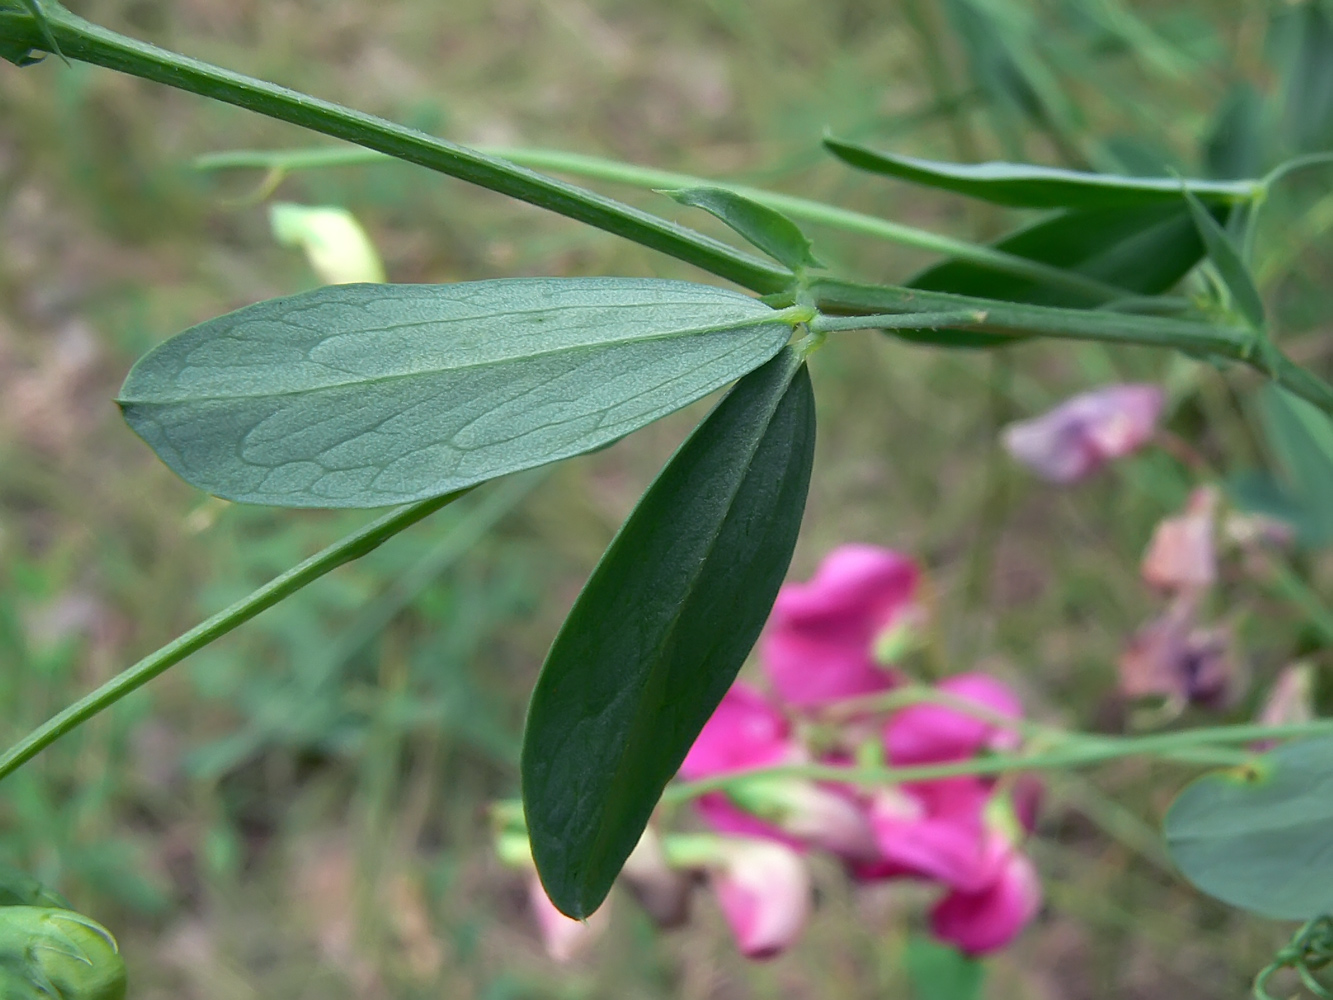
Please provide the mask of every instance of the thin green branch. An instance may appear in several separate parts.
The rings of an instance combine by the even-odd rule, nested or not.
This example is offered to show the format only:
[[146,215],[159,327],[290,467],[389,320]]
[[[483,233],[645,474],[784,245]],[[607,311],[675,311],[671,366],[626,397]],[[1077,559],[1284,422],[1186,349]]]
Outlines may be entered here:
[[[123,36],[84,20],[50,0],[40,0],[56,43],[66,57],[119,71],[244,108],[435,170],[581,221],[685,261],[760,293],[773,293],[787,287],[793,278],[786,270],[699,233],[601,195],[386,120],[237,73]],[[32,14],[0,7],[0,42],[6,48],[49,49]]]
[[1333,415],[1333,386],[1275,350],[1261,350],[1253,331],[1188,320],[1012,303],[941,292],[862,284],[830,278],[817,278],[810,281],[806,293],[819,309],[843,314],[934,312],[973,309],[986,312],[987,320],[975,329],[1018,337],[1036,335],[1051,338],[1173,348],[1194,355],[1209,354],[1244,363],[1327,412]]
[[[820,202],[742,184],[635,165],[587,155],[550,150],[513,147],[481,147],[481,151],[526,167],[651,189],[670,189],[709,186],[727,190],[798,219],[968,261],[1000,272],[1056,286],[1089,297],[1090,304],[1113,303],[1127,297],[1124,289],[1066,270],[980,244],[960,240]],[[389,158],[369,150],[353,148],[223,152],[201,156],[193,162],[197,169],[257,168],[281,175],[289,171],[386,162]]]
[[376,549],[380,544],[466,493],[461,491],[407,505],[378,519],[329,546],[147,656],[93,692],[66,708],[0,756],[0,781],[5,778],[52,743],[186,658],[327,573]]
[[1326,718],[1307,723],[1280,725],[1246,724],[1192,729],[1178,732],[1129,737],[1100,737],[1079,735],[1064,746],[1028,754],[990,756],[943,764],[902,767],[845,767],[817,764],[786,765],[718,776],[668,786],[662,801],[677,804],[757,778],[787,777],[870,786],[881,786],[965,776],[995,775],[1036,770],[1063,770],[1091,766],[1130,756],[1170,757],[1179,752],[1219,745],[1245,744],[1264,740],[1333,734],[1333,719]]

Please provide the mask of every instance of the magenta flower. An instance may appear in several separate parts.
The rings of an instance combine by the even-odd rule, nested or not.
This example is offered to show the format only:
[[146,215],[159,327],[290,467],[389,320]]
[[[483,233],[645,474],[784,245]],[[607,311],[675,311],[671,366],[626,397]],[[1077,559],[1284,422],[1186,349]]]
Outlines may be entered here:
[[[943,704],[925,703],[903,709],[894,714],[885,729],[885,744],[890,762],[897,767],[967,759],[984,750],[1000,751],[1016,749],[1020,741],[1018,733],[991,720]],[[938,685],[938,690],[954,697],[977,705],[995,715],[1017,719],[1022,717],[1022,703],[1006,684],[986,674],[970,673],[950,677]]]
[[1039,417],[1009,425],[1003,432],[1003,443],[1012,456],[1044,478],[1057,483],[1070,483],[1086,477],[1113,459],[1132,453],[1152,437],[1164,402],[1162,389],[1149,384],[1124,384],[1109,386],[1073,397]]
[[862,878],[867,875],[916,877],[936,881],[950,887],[976,891],[985,885],[989,877],[984,850],[985,832],[983,814],[991,793],[987,784],[970,776],[907,784],[876,791],[870,806],[870,819],[880,853],[881,870],[862,870]]
[[915,611],[914,598],[920,572],[914,562],[899,553],[869,545],[845,545],[828,554],[809,583],[788,583],[782,587],[758,647],[765,672],[781,700],[801,710],[887,690],[896,682],[894,676],[876,664],[875,643],[896,628],[908,625]]
[[688,780],[789,763],[798,763],[805,759],[804,751],[792,737],[790,723],[757,689],[738,680],[726,693],[694,742],[680,768],[680,775]]
[[801,855],[789,848],[768,840],[725,838],[720,853],[720,863],[710,869],[710,882],[741,952],[752,960],[774,957],[795,942],[808,918],[811,905],[812,886],[808,870]]
[[975,956],[1000,949],[1012,941],[1040,909],[1042,896],[1039,878],[1031,860],[1000,834],[994,832],[989,835],[986,846],[986,866],[989,876],[978,889],[955,889],[942,898],[931,913],[932,930],[937,938],[953,944],[966,953]]

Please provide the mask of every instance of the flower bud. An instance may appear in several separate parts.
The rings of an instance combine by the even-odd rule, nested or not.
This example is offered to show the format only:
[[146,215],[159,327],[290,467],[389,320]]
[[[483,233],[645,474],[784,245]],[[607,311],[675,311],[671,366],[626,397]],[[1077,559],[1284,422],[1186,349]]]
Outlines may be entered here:
[[361,282],[380,283],[385,282],[385,274],[377,252],[366,233],[352,214],[339,207],[316,207],[280,202],[270,206],[270,223],[275,238],[284,245],[299,246],[304,250],[313,269],[325,284],[357,283]]
[[27,906],[0,906],[0,997],[4,1000],[123,1000],[126,993],[126,970],[115,940],[110,933],[89,918],[69,910]]
[[753,960],[774,957],[793,944],[807,921],[811,907],[812,883],[804,859],[789,847],[770,841],[727,837],[720,865],[711,871],[711,883],[742,953]]

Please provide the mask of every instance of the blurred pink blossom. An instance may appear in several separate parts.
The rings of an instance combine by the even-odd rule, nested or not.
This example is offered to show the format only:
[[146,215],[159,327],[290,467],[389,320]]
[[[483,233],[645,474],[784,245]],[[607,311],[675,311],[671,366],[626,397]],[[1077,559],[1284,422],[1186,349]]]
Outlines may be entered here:
[[1192,493],[1184,513],[1164,519],[1157,525],[1141,566],[1142,577],[1150,585],[1169,592],[1208,588],[1216,581],[1218,572],[1216,548],[1218,493],[1213,487],[1201,487]]
[[[905,708],[895,713],[885,728],[885,744],[890,762],[896,766],[936,763],[970,758],[983,750],[1002,751],[1015,749],[1020,743],[1019,733],[990,720],[944,704],[924,703]],[[1022,703],[1008,686],[988,674],[968,673],[948,678],[938,685],[938,691],[972,703],[996,715],[1017,719],[1022,717]]]
[[932,930],[939,939],[953,944],[969,955],[978,955],[1000,949],[1012,941],[1040,909],[1042,896],[1040,881],[1031,860],[999,832],[990,832],[984,849],[987,878],[975,889],[955,889],[943,897],[931,913]]
[[1131,453],[1152,438],[1164,401],[1162,389],[1150,384],[1120,384],[1074,396],[1041,416],[1011,424],[1003,431],[1003,443],[1012,456],[1044,478],[1057,483],[1070,483],[1090,475],[1111,460]]
[[774,841],[736,838],[725,838],[719,861],[710,871],[710,882],[742,953],[753,960],[773,957],[794,943],[807,921],[811,907],[812,885],[806,864],[800,854]]
[[920,572],[912,559],[891,550],[861,544],[838,547],[827,556],[809,582],[783,585],[758,648],[766,675],[782,700],[796,708],[809,709],[891,688],[896,677],[875,663],[875,641],[909,622],[916,609],[913,602]]
[[560,912],[549,899],[535,871],[530,874],[528,885],[529,902],[542,941],[549,956],[557,962],[568,962],[586,949],[609,925],[609,906],[605,904],[585,921],[573,919]]
[[912,876],[937,881],[954,888],[977,890],[986,884],[983,813],[990,796],[990,787],[974,777],[959,777],[879,789],[871,799],[870,816],[884,868],[880,874]]
[[737,681],[727,692],[691,747],[680,768],[680,775],[689,780],[710,776],[803,761],[806,757],[804,751],[792,736],[790,723],[760,691],[742,681]]

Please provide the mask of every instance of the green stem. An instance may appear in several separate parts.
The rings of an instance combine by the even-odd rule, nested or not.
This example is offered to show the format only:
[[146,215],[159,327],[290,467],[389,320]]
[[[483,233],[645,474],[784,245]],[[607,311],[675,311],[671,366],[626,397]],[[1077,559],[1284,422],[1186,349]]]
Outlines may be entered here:
[[986,321],[986,312],[976,310],[946,312],[921,312],[835,317],[820,314],[808,323],[811,330],[822,333],[874,329],[930,329],[971,327]]
[[1192,729],[1178,732],[1132,737],[1086,737],[1050,751],[1021,755],[1000,755],[942,764],[892,768],[881,767],[855,768],[815,764],[788,765],[717,776],[667,787],[663,795],[663,802],[682,802],[756,778],[785,777],[871,786],[897,784],[966,776],[994,775],[1035,770],[1062,770],[1090,766],[1134,755],[1167,755],[1212,744],[1242,744],[1265,740],[1333,733],[1333,718],[1306,723],[1283,725],[1246,724]]
[[[1072,272],[990,247],[952,238],[828,204],[755,187],[580,154],[549,150],[508,147],[482,147],[480,151],[526,167],[650,189],[671,189],[708,186],[727,190],[798,219],[967,261],[1008,274],[1053,285],[1087,296],[1093,304],[1113,303],[1126,297],[1124,289]],[[259,168],[280,174],[294,170],[386,162],[387,156],[364,149],[300,149],[283,151],[241,151],[210,154],[195,159],[196,169]]]
[[74,703],[0,755],[0,781],[57,740],[189,656],[334,569],[367,554],[398,533],[461,496],[465,490],[408,505],[378,519],[329,546],[131,666],[92,693]]
[[[771,294],[789,286],[793,278],[788,271],[689,229],[601,195],[386,120],[239,74],[120,35],[76,16],[51,0],[40,0],[53,36],[64,56],[133,75],[244,108],[453,176],[600,228],[688,262],[758,292]],[[23,47],[43,51],[49,47],[31,13],[0,6],[0,42],[6,50]]]
[[1327,412],[1333,415],[1333,386],[1274,350],[1260,350],[1254,334],[1246,329],[1217,326],[1189,320],[1011,303],[943,292],[864,284],[829,278],[811,279],[806,293],[821,310],[842,313],[929,312],[974,309],[988,314],[978,330],[1021,338],[1033,335],[1054,338],[1132,345],[1174,348],[1193,355],[1212,354],[1244,363]]

